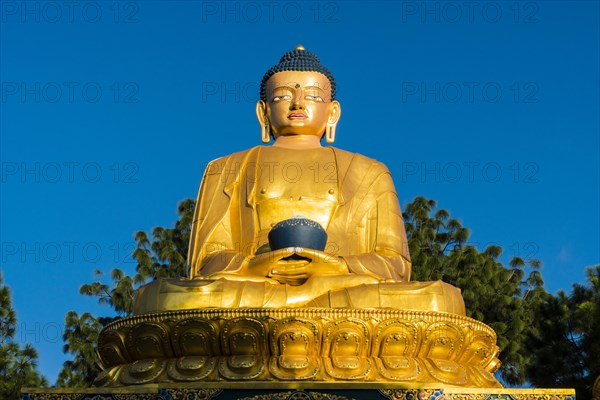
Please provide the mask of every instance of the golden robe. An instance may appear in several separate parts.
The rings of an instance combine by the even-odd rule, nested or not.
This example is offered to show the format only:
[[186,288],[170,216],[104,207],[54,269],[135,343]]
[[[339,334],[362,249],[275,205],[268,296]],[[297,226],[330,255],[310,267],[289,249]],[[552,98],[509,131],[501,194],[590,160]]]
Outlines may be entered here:
[[252,255],[267,243],[266,235],[274,223],[298,215],[320,222],[325,228],[328,235],[328,244],[325,251],[345,260],[351,273],[371,276],[375,278],[409,281],[411,266],[403,219],[391,176],[384,164],[370,158],[331,147],[305,150],[296,150],[273,147],[258,146],[212,161],[206,169],[197,200],[189,253],[190,277],[237,270],[245,258]]
[[[388,307],[408,310],[441,311],[464,315],[465,311],[460,290],[442,282],[409,282],[411,265],[403,220],[392,178],[384,164],[364,156],[329,147],[302,150],[288,149],[271,146],[259,146],[212,161],[206,168],[198,195],[192,228],[188,261],[190,266],[189,279],[160,279],[140,288],[134,307],[135,314],[164,311],[213,307],[326,307],[357,308]],[[343,275],[319,275],[298,286],[280,283],[268,278],[236,273],[248,258],[262,251],[269,251],[267,235],[274,224],[298,214],[319,222],[329,235],[325,252],[344,258],[350,273]]]

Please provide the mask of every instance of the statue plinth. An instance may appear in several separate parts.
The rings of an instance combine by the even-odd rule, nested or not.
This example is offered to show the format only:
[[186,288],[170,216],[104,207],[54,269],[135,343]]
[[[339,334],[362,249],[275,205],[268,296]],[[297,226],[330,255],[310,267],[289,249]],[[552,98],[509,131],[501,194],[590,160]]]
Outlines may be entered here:
[[[386,385],[376,384],[364,384],[360,387],[344,388],[344,384],[334,383],[313,383],[312,388],[307,385],[285,386],[280,383],[273,383],[269,389],[260,383],[229,383],[231,387],[225,388],[217,383],[206,383],[193,387],[189,384],[171,385],[162,385],[154,384],[116,388],[58,389],[24,389],[21,400],[96,400],[100,399],[123,400],[320,400],[454,400],[496,399],[528,400],[539,399],[564,400],[575,400],[575,391],[571,389],[528,389],[460,388],[420,387],[409,384],[403,385],[390,383]],[[382,388],[374,388],[378,385]]]
[[101,332],[98,348],[104,369],[95,382],[101,386],[115,386],[157,383],[187,383],[220,382],[225,388],[226,382],[283,383],[296,387],[308,387],[319,382],[338,382],[347,387],[369,383],[403,383],[435,385],[439,387],[466,386],[485,388],[502,387],[492,374],[500,366],[494,330],[482,323],[464,316],[439,312],[410,311],[393,309],[261,308],[253,309],[205,308],[138,315],[113,322]]

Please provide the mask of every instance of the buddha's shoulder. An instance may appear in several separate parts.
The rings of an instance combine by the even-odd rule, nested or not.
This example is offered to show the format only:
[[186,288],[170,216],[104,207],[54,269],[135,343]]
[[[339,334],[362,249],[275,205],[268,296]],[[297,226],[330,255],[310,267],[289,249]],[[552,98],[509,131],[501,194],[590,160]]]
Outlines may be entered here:
[[251,154],[256,152],[259,148],[264,146],[255,146],[255,147],[226,155],[220,157],[213,160],[208,163],[208,170],[213,170],[215,173],[218,169],[219,171],[228,165],[234,164],[240,164],[246,160]]
[[383,163],[373,158],[360,154],[332,147],[336,155],[336,160],[340,166],[346,165],[348,169],[368,172],[366,171],[385,173],[389,172],[387,166]]
[[[388,170],[385,164],[373,158],[357,153],[344,150],[332,146],[328,147],[333,150],[338,169],[346,169],[351,172],[352,171],[364,173],[368,172],[373,173],[387,173]],[[256,146],[251,148],[223,156],[211,161],[208,165],[208,169],[209,173],[217,173],[237,167],[242,166],[249,161],[253,161],[253,157],[262,149],[269,146]]]

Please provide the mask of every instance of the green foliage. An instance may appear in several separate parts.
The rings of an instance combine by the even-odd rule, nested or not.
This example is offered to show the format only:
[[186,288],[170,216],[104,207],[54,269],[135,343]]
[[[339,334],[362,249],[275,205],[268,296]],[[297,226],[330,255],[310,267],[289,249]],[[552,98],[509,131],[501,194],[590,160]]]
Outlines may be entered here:
[[561,291],[555,296],[547,295],[539,308],[538,318],[535,325],[535,334],[530,338],[529,347],[536,349],[528,370],[529,378],[534,385],[542,387],[572,387],[576,388],[578,398],[592,398],[592,385],[596,377],[600,376],[600,265],[587,269],[587,285],[574,284],[570,296]]
[[122,270],[116,268],[111,271],[111,278],[113,282],[112,288],[101,281],[103,273],[99,270],[94,271],[98,280],[90,284],[85,284],[80,287],[80,293],[84,295],[97,297],[98,303],[108,305],[120,316],[126,316],[131,314],[136,291],[135,290],[132,278],[126,275]]
[[2,277],[0,274],[0,398],[8,400],[19,398],[20,391],[22,386],[33,387],[46,387],[49,383],[37,371],[37,365],[38,353],[28,342],[23,349],[19,344],[14,341],[17,320],[16,315],[12,307],[11,293],[9,287],[3,283]]
[[468,244],[470,233],[458,220],[451,218],[448,211],[441,209],[435,210],[436,202],[419,196],[406,206],[404,216],[413,268],[413,280],[422,281],[443,280],[461,289],[468,315],[489,325],[494,329],[498,337],[498,345],[502,351],[500,358],[502,362],[500,373],[503,380],[511,385],[522,384],[526,379],[525,371],[529,361],[529,351],[525,344],[535,318],[535,311],[545,293],[540,271],[541,263],[537,260],[532,260],[527,263],[522,258],[514,257],[506,267],[498,260],[503,250],[498,246],[489,246],[481,252],[474,246]]
[[111,285],[102,282],[103,271],[96,271],[96,282],[82,285],[79,292],[83,295],[95,297],[99,304],[108,305],[116,313],[116,317],[97,318],[88,313],[80,315],[71,311],[65,316],[65,331],[63,335],[64,346],[63,351],[72,355],[74,359],[65,362],[57,380],[57,385],[61,387],[90,387],[100,370],[100,361],[95,349],[99,334],[103,327],[114,320],[131,315],[137,290],[142,285],[151,280],[166,277],[181,277],[186,275],[186,262],[194,208],[194,200],[187,199],[178,204],[178,219],[173,228],[157,227],[153,229],[151,240],[146,232],[140,231],[135,234],[136,247],[132,255],[137,262],[136,273],[132,278],[122,270],[115,267],[110,273]]
[[65,362],[63,368],[60,372],[56,383],[58,387],[87,387],[95,378],[101,370],[99,363],[99,358],[96,352],[95,347],[98,340],[99,333],[104,325],[111,321],[104,319],[97,319],[87,312],[80,316],[75,312],[72,311],[67,313],[65,320],[65,329],[63,335],[64,346],[62,351],[74,355],[74,359]]
[[16,314],[12,308],[12,304],[10,290],[3,282],[2,276],[0,274],[0,346],[13,338],[16,330]]
[[138,264],[134,282],[139,285],[150,279],[174,277],[182,277],[186,275],[187,257],[195,202],[189,198],[178,204],[178,214],[180,218],[172,229],[157,227],[152,231],[152,242],[150,242],[145,232],[139,231],[135,236],[137,247],[133,254]]

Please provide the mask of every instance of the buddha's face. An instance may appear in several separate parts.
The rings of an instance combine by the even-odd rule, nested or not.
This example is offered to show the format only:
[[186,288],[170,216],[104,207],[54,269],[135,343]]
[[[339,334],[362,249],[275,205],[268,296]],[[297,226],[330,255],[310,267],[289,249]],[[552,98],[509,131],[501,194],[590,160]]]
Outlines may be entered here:
[[260,101],[257,105],[257,115],[262,125],[266,116],[272,131],[276,137],[288,135],[312,135],[321,137],[325,131],[327,124],[336,124],[340,114],[340,104],[336,101],[331,101],[331,93],[330,82],[326,76],[318,72],[302,71],[285,71],[274,74],[266,83],[266,102]]

